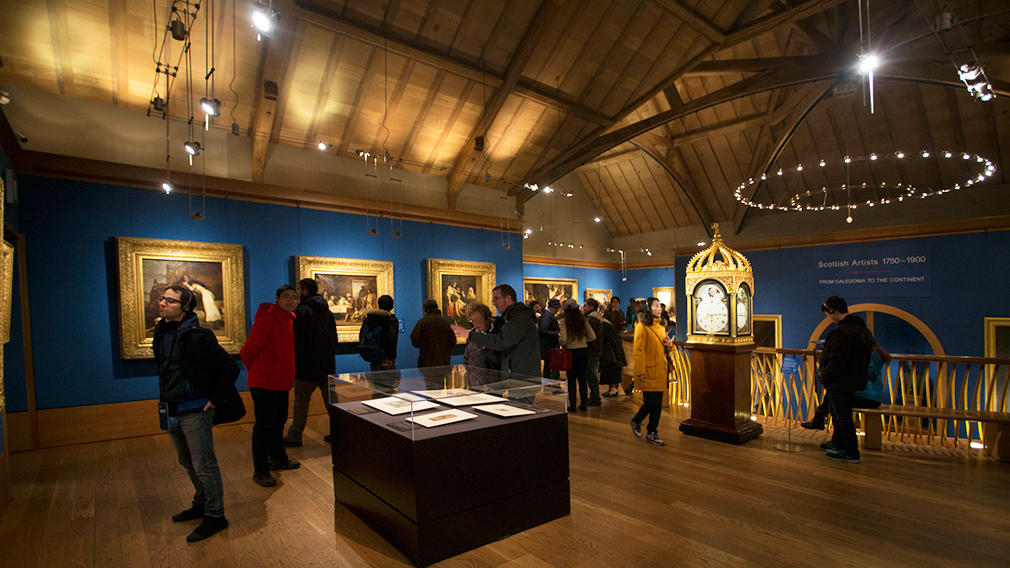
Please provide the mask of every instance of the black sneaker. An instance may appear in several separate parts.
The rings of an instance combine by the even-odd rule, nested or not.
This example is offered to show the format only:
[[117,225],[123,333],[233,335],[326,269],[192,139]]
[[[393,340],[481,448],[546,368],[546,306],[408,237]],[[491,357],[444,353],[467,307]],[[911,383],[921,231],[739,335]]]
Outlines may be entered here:
[[602,406],[602,402],[600,401],[591,401],[587,403],[586,402],[586,406],[590,406],[597,407]]
[[858,455],[849,454],[841,450],[837,450],[835,451],[830,451],[825,454],[827,458],[836,461],[852,463],[860,463],[860,456]]
[[805,429],[821,430],[825,430],[825,422],[822,420],[818,420],[815,416],[815,418],[809,421],[803,422],[800,423],[801,427]]
[[283,470],[291,470],[300,468],[300,462],[289,458],[285,461],[279,461],[269,460],[270,466],[270,470],[274,471]]
[[263,487],[272,487],[276,486],[276,481],[267,471],[266,473],[255,473],[252,477],[253,481],[259,485]]
[[832,452],[836,451],[836,449],[832,443],[833,442],[830,441],[820,444],[820,448],[823,450],[828,452]]
[[571,405],[567,407],[567,412],[575,412],[577,409],[577,407],[573,405]]
[[283,439],[283,443],[285,447],[302,447],[301,437],[296,438],[288,434]]
[[325,443],[332,443],[332,436],[329,434],[328,434],[323,437],[324,444]]
[[661,440],[656,432],[651,432],[646,435],[646,441],[651,444],[658,446],[664,446],[665,442]]
[[636,438],[641,438],[642,436],[641,427],[641,423],[637,423],[633,419],[630,421],[631,429]]
[[171,520],[174,522],[183,522],[202,518],[204,514],[204,508],[200,505],[194,505],[188,509],[173,515]]
[[228,527],[228,521],[224,516],[220,517],[207,517],[205,516],[202,523],[187,536],[187,542],[197,542],[213,535]]

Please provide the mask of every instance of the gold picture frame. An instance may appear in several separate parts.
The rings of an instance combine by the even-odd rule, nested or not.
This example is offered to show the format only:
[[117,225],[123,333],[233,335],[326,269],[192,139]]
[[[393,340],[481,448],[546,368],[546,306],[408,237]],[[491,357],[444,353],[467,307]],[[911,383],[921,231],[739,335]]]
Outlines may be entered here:
[[0,267],[2,267],[2,277],[0,277],[0,304],[0,344],[4,344],[10,341],[10,337],[12,310],[13,267],[14,247],[5,241],[0,244],[0,254],[2,254],[2,259],[0,259]]
[[[467,317],[467,305],[477,302],[485,304],[495,313],[491,300],[492,290],[496,284],[496,264],[486,262],[474,262],[428,258],[427,263],[428,284],[426,299],[435,299],[442,312],[450,321],[467,329],[471,327]],[[465,343],[467,339],[457,336],[457,344]]]
[[319,292],[327,302],[336,321],[338,342],[345,343],[358,343],[361,324],[365,313],[370,309],[377,308],[377,298],[383,294],[394,295],[393,262],[361,259],[309,256],[295,256],[295,261],[297,280],[312,278],[320,284]]
[[604,289],[588,288],[584,290],[585,299],[587,300],[591,298],[596,299],[604,309],[609,307],[610,300],[613,295],[613,289]]
[[579,296],[578,291],[578,279],[542,278],[523,278],[523,301],[527,302],[532,299],[536,299],[546,310],[548,300],[556,298],[562,301],[570,298],[578,300]]
[[152,359],[153,330],[158,318],[158,298],[168,286],[176,284],[185,285],[193,290],[197,301],[195,310],[200,320],[200,324],[214,332],[221,346],[229,353],[237,354],[246,340],[243,251],[242,245],[126,237],[115,237],[119,268],[120,310],[120,346],[122,359]]
[[667,306],[667,311],[671,319],[671,321],[676,322],[676,286],[664,286],[662,287],[653,287],[653,297],[659,299],[661,303]]

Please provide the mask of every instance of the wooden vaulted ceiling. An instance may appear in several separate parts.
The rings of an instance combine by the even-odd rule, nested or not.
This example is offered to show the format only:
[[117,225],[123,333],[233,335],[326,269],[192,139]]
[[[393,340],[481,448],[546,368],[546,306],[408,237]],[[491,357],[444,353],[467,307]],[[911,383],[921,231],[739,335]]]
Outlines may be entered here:
[[[210,27],[216,77],[214,94],[225,107],[216,125],[227,129],[234,120],[243,136],[251,138],[252,181],[262,181],[274,144],[310,149],[321,141],[340,156],[353,157],[357,150],[391,157],[394,167],[445,178],[447,205],[452,209],[465,183],[515,197],[518,208],[536,193],[522,187],[526,181],[544,187],[573,173],[615,237],[731,220],[738,230],[748,213],[732,196],[738,183],[774,168],[852,154],[951,147],[992,156],[1002,171],[1010,162],[1010,126],[1003,97],[1010,96],[1010,8],[1004,0],[876,0],[870,13],[871,42],[887,55],[876,80],[874,116],[864,107],[864,83],[851,73],[859,42],[857,0],[273,0],[270,5],[281,14],[278,33],[259,43],[249,25],[250,1],[202,0],[192,32],[193,102],[203,96]],[[38,2],[1,1],[0,80],[145,112],[154,93],[165,95],[164,82],[155,90],[155,52],[169,14],[171,0],[53,0]],[[958,81],[951,59],[968,61],[968,46],[974,47],[1000,97],[984,104],[971,99]],[[183,121],[188,117],[182,68],[171,93],[170,115]],[[929,26],[948,5],[960,20],[942,36],[948,55]],[[789,187],[767,185],[765,199],[782,200]],[[182,43],[171,41],[162,60],[176,62]],[[926,168],[937,185],[950,182],[934,163]],[[797,183],[820,184],[817,172],[808,172]],[[485,140],[483,152],[474,150],[478,136]]]

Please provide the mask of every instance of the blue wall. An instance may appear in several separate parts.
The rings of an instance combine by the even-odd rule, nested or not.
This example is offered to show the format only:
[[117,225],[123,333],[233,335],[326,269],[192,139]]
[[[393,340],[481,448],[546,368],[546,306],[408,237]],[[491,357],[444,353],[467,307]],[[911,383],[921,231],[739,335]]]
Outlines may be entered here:
[[[760,314],[781,314],[783,347],[805,348],[813,330],[824,318],[818,307],[828,295],[839,294],[850,303],[882,303],[907,311],[924,322],[938,336],[947,355],[984,356],[984,317],[1010,316],[1010,294],[1006,294],[1006,283],[1010,277],[1010,231],[990,231],[976,233],[861,243],[789,248],[744,252],[753,267],[755,281],[754,312]],[[823,285],[819,283],[826,273],[818,267],[818,261],[896,254],[901,251],[920,253],[928,257],[928,266],[897,269],[926,276],[924,285],[891,286],[877,294],[860,287]],[[683,289],[687,257],[676,258],[676,267],[632,270],[623,286],[623,297],[650,295],[652,286],[677,285],[677,319],[686,318],[686,295]],[[903,321],[887,315],[877,315],[875,325],[876,337],[887,350],[897,353],[933,353],[928,345],[914,328]],[[686,338],[686,326],[682,321],[677,331],[680,339]]]
[[[611,289],[616,295],[621,296],[619,288],[620,280],[620,274],[619,270],[587,268],[553,265],[531,264],[527,263],[523,265],[523,278],[543,278],[574,279],[578,280],[578,299],[581,303],[585,298],[585,292],[586,288]],[[520,286],[512,285],[517,289],[517,294],[522,295],[521,282]]]
[[[406,336],[420,315],[426,287],[426,257],[496,263],[498,282],[520,284],[522,276],[521,249],[502,249],[499,232],[414,222],[402,222],[402,238],[392,238],[389,219],[380,221],[379,235],[369,237],[364,216],[223,199],[207,199],[206,221],[196,222],[189,219],[187,195],[168,195],[148,190],[24,176],[20,180],[20,228],[26,236],[37,409],[45,409],[157,398],[158,390],[153,361],[126,361],[119,359],[117,269],[112,237],[125,236],[241,244],[245,247],[246,315],[250,321],[259,302],[272,301],[277,285],[294,281],[294,254],[393,261],[396,314],[405,321],[406,332],[399,337],[398,366],[413,367],[418,353]],[[367,370],[367,364],[354,354],[337,356],[337,372]],[[23,368],[17,377],[12,366],[8,384],[21,383],[21,390],[13,393],[12,409],[24,409]]]

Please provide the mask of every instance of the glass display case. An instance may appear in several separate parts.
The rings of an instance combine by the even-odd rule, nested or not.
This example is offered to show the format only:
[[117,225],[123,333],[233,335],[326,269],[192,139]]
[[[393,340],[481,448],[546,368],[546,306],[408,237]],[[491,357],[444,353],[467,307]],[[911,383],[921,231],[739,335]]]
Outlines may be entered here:
[[369,372],[345,373],[329,376],[329,404],[359,416],[375,414],[369,420],[401,433],[411,439],[437,435],[433,430],[457,423],[457,429],[493,425],[499,420],[526,418],[553,411],[564,413],[567,407],[566,381],[526,376],[504,374],[499,370],[470,368],[463,365]]
[[569,460],[567,432],[567,394],[563,383],[537,377],[506,376],[496,371],[454,366],[330,375],[329,388],[335,502],[353,512],[415,563],[426,565],[569,514],[570,510]]

